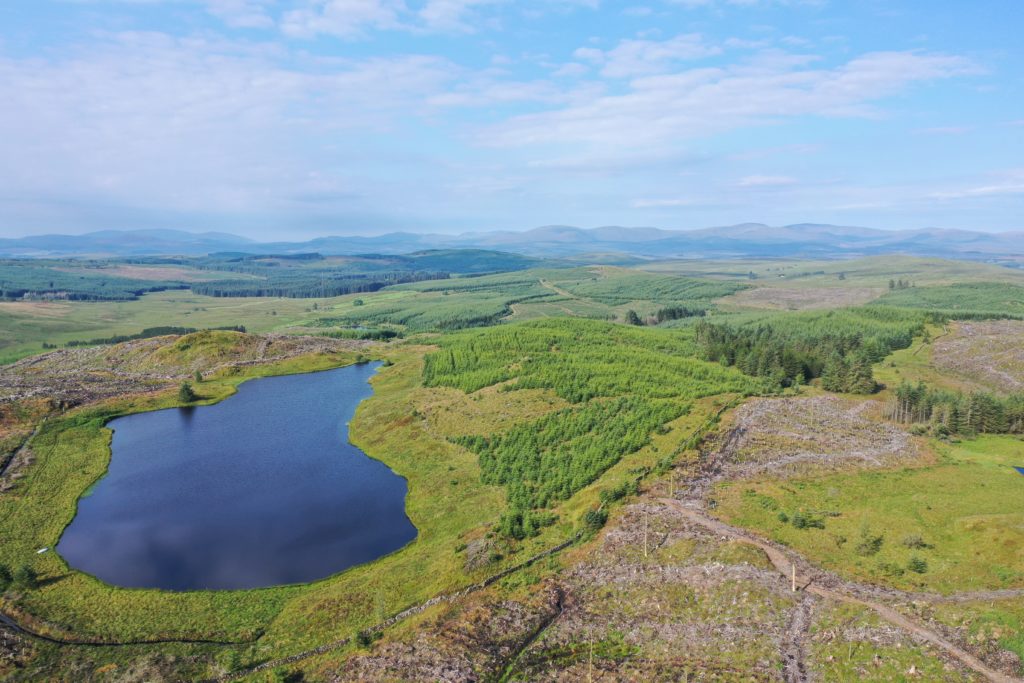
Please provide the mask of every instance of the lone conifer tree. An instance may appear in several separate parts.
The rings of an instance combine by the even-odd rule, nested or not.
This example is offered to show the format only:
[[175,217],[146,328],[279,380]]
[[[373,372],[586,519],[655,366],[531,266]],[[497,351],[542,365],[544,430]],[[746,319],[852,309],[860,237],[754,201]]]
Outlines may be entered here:
[[197,397],[191,385],[187,382],[182,382],[179,388],[178,395],[178,401],[185,403],[190,403],[195,401]]

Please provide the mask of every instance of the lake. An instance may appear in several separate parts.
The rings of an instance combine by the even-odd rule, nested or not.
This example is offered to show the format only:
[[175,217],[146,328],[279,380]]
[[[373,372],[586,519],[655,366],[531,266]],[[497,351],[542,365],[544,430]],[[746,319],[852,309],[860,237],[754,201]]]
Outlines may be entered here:
[[118,586],[175,590],[252,588],[317,580],[397,550],[415,538],[417,532],[405,512],[406,481],[348,442],[348,424],[360,402],[373,393],[368,381],[380,363],[367,363],[316,373],[256,379],[241,383],[236,394],[215,405],[154,411],[115,419],[107,425],[114,431],[109,472],[80,499],[77,515],[65,531],[56,549],[72,567]]

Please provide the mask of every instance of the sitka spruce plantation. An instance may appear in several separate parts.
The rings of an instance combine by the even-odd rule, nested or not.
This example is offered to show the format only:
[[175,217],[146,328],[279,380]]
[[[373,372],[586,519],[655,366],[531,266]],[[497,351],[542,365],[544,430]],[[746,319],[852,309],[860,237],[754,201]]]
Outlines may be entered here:
[[520,0],[40,0],[0,3],[0,472],[0,683],[1024,683],[1024,50],[1021,3],[803,0]]

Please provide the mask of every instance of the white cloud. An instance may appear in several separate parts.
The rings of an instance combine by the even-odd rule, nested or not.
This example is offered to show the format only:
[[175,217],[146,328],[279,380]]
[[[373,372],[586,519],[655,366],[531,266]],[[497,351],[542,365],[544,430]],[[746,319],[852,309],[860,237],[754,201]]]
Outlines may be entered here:
[[708,155],[674,150],[657,150],[633,153],[597,154],[577,154],[569,156],[540,159],[527,162],[530,168],[580,174],[607,175],[619,176],[627,172],[653,171],[663,176],[668,173],[677,176],[686,174],[681,169],[685,167],[699,165],[708,161]]
[[962,135],[970,132],[975,129],[971,126],[935,126],[916,130],[914,133],[930,135],[941,135],[945,136],[956,135]]
[[484,130],[481,140],[490,145],[518,145],[573,142],[608,146],[652,145],[795,116],[877,116],[870,104],[919,83],[980,72],[974,63],[962,57],[911,52],[885,52],[864,55],[833,69],[807,69],[808,56],[772,54],[747,63],[715,68],[700,68],[637,78],[629,82],[629,90],[622,94],[610,94],[566,108],[519,116]]
[[428,0],[418,14],[425,26],[432,30],[473,32],[473,25],[469,20],[472,16],[475,7],[491,4],[499,0]]
[[564,90],[547,81],[497,81],[483,75],[482,77],[470,77],[466,82],[457,84],[453,89],[430,96],[424,102],[435,107],[472,107],[523,102],[562,103],[581,97],[581,92]]
[[588,67],[577,62],[572,62],[561,65],[552,72],[552,77],[561,78],[566,78],[579,77],[584,75],[589,71]]
[[661,198],[657,199],[636,199],[630,202],[630,206],[633,208],[645,209],[650,208],[666,208],[692,206],[699,204],[695,200],[684,198]]
[[773,188],[791,186],[798,184],[798,180],[789,176],[771,175],[751,175],[740,179],[737,183],[738,187],[750,188]]
[[417,8],[402,0],[304,0],[304,6],[285,12],[282,21],[282,29],[287,36],[307,38],[322,34],[345,38],[361,37],[374,30],[399,30],[414,32],[473,33],[482,22],[478,9],[485,6],[503,3],[507,0],[426,0]]
[[602,66],[601,74],[608,78],[627,78],[664,72],[678,62],[692,60],[720,54],[721,48],[705,44],[700,34],[685,34],[663,41],[641,40],[623,40],[612,50],[604,51],[593,48],[579,48],[574,53],[575,58]]
[[285,34],[295,37],[312,37],[322,33],[346,38],[358,36],[371,29],[395,29],[401,26],[400,15],[407,10],[402,0],[308,0],[304,7],[286,12],[282,20],[282,29]]
[[682,6],[691,9],[703,7],[712,7],[718,5],[725,5],[743,7],[768,6],[772,5],[793,6],[805,5],[806,6],[817,6],[824,5],[827,0],[666,0],[669,4]]
[[622,13],[627,16],[636,17],[644,17],[651,16],[654,12],[653,8],[647,6],[635,5],[633,6],[629,6],[622,10]]
[[448,88],[459,72],[451,63],[436,57],[414,56],[304,63],[269,45],[182,38],[153,33],[122,33],[55,61],[0,57],[0,131],[0,155],[20,162],[0,167],[0,187],[17,197],[79,195],[94,203],[146,206],[154,210],[255,211],[287,205],[290,197],[331,194],[351,196],[361,182],[350,146],[360,138],[345,132],[355,130],[376,133],[389,131],[409,117],[429,110],[425,100]]
[[1012,169],[1001,174],[1001,177],[996,179],[992,182],[984,184],[936,192],[929,196],[934,199],[947,200],[986,197],[1024,194],[1024,169]]
[[274,21],[268,13],[266,0],[206,0],[207,11],[225,22],[228,26],[236,28],[271,28],[275,25]]

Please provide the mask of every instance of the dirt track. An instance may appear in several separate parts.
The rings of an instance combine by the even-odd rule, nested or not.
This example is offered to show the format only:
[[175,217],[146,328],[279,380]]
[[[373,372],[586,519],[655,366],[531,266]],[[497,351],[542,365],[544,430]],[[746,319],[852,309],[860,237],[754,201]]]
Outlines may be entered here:
[[867,607],[889,622],[940,648],[976,672],[997,683],[1019,683],[1022,679],[1008,676],[993,669],[976,657],[927,627],[921,625],[888,606],[876,601],[860,597],[852,593],[816,584],[813,579],[797,566],[802,563],[793,560],[785,553],[773,545],[750,534],[711,517],[675,499],[660,499],[661,502],[679,513],[689,521],[717,534],[737,541],[755,546],[764,552],[778,572],[790,580],[795,573],[797,589],[828,599]]

